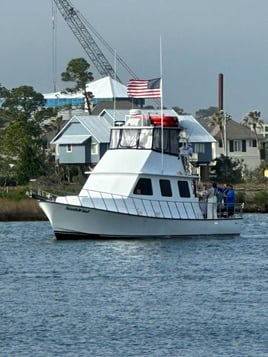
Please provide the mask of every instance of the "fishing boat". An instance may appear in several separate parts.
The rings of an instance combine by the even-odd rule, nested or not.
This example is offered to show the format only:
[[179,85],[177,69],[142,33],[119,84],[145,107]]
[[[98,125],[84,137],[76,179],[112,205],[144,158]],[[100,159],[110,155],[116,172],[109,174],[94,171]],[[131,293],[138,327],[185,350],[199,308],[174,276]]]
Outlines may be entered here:
[[240,235],[242,220],[242,213],[240,207],[233,212],[232,216],[220,214],[212,219],[207,218],[204,204],[197,195],[195,188],[200,177],[187,172],[183,158],[179,151],[180,143],[180,124],[177,117],[165,117],[161,115],[144,115],[137,111],[132,110],[122,123],[111,128],[110,146],[88,177],[78,195],[69,195],[45,198],[39,198],[39,204],[49,220],[57,239],[100,238],[162,238],[225,235]]

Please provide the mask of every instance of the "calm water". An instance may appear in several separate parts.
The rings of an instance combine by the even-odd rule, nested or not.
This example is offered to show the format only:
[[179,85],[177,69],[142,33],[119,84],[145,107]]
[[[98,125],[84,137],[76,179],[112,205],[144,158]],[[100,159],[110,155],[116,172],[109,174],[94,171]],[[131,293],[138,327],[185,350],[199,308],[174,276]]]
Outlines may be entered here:
[[268,356],[268,215],[246,215],[242,237],[157,240],[118,241],[114,240],[98,241],[56,241],[48,222],[22,223],[1,223],[0,240],[0,356],[94,356],[106,357],[151,356],[171,357],[176,356],[218,356],[261,357]]

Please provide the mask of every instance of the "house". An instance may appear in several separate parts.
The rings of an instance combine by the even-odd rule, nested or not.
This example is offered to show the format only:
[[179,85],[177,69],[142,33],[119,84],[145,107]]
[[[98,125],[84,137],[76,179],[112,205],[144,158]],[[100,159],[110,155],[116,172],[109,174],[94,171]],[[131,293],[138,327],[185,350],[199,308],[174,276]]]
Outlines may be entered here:
[[179,119],[180,127],[184,129],[180,135],[185,136],[187,142],[192,144],[193,153],[190,161],[192,165],[198,167],[198,173],[200,176],[202,181],[208,180],[209,176],[209,167],[212,161],[215,157],[215,153],[213,149],[216,143],[216,139],[191,115],[178,115]]
[[43,94],[45,101],[45,106],[48,107],[55,107],[72,106],[70,107],[84,106],[84,98],[82,94],[80,93],[67,93],[58,91],[58,92],[47,93]]
[[[129,114],[129,110],[113,109],[103,109],[99,116],[74,116],[69,121],[55,137],[50,143],[56,145],[56,149],[55,160],[60,164],[84,164],[90,166],[94,166],[99,160],[107,149],[110,141],[110,127],[124,124],[126,118]],[[178,155],[182,153],[190,143],[194,152],[187,156],[183,154],[184,158],[191,169],[192,173],[199,173],[203,179],[207,179],[208,173],[208,167],[213,157],[212,144],[216,141],[202,126],[192,115],[178,116],[174,110],[168,110],[164,109],[162,113],[166,116],[174,116],[178,117],[181,134],[180,147],[178,147]],[[159,110],[139,110],[142,115],[146,116],[160,114]]]
[[228,156],[235,159],[243,160],[245,165],[249,170],[253,170],[257,168],[261,163],[260,154],[255,134],[249,128],[244,125],[237,122],[231,119],[227,120],[226,125],[226,149],[223,143],[219,127],[209,127],[209,119],[198,119],[199,123],[216,139],[216,142],[213,149],[214,151],[214,157],[220,157],[221,154]]
[[90,116],[76,116],[72,117],[53,139],[50,143],[56,145],[55,155],[55,159],[58,164],[81,164],[90,166],[94,166],[101,158],[107,149],[110,139],[110,126],[105,119],[99,116]]

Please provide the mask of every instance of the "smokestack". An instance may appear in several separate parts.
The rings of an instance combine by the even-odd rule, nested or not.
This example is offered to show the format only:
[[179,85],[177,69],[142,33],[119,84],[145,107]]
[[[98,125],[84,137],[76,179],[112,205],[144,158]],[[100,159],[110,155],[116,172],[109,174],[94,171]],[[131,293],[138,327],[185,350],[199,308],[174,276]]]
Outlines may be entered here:
[[221,72],[218,77],[218,107],[219,111],[223,111],[223,75]]

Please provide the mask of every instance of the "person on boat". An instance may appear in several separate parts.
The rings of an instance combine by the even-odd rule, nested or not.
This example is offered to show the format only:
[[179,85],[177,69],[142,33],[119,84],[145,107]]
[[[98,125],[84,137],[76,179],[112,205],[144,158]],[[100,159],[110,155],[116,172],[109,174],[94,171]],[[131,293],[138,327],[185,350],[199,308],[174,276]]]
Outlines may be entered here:
[[227,190],[225,200],[225,205],[227,213],[228,216],[232,216],[234,214],[235,202],[235,192],[232,185],[231,184],[227,184]]
[[223,188],[219,186],[218,187],[216,183],[214,185],[215,194],[217,199],[217,211],[219,216],[221,215],[224,209],[224,190]]
[[214,182],[213,184],[209,184],[209,188],[208,188],[206,193],[207,205],[207,219],[216,219],[217,217],[217,198],[216,194],[217,188],[217,184]]
[[227,184],[225,182],[224,185],[222,187],[218,186],[218,190],[221,192],[222,192],[223,196],[224,205],[225,203],[228,190]]
[[193,152],[193,148],[192,143],[188,142],[186,147],[182,147],[180,151],[181,155],[183,155],[187,157],[190,157],[188,156],[192,157]]

